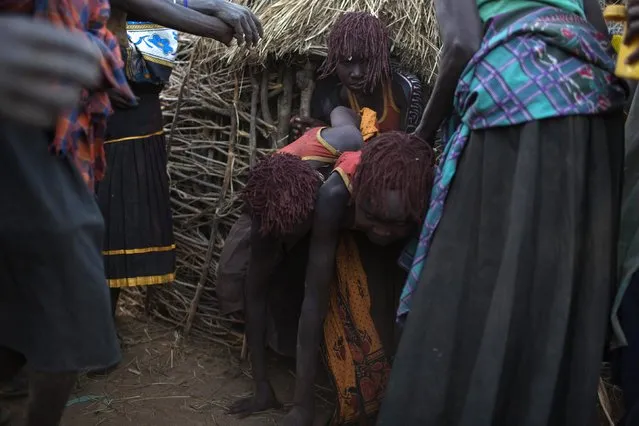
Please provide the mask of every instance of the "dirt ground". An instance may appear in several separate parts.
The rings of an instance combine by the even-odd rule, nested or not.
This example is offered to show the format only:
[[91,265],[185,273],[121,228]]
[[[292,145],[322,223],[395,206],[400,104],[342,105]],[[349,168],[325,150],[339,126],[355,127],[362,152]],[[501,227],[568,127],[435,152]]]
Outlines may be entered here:
[[[70,400],[61,426],[117,426],[133,424],[140,426],[201,426],[205,425],[235,426],[277,425],[286,409],[262,413],[242,420],[226,414],[227,407],[236,399],[249,395],[252,388],[248,363],[239,361],[239,354],[221,345],[192,341],[178,345],[178,335],[173,329],[151,321],[144,322],[130,318],[118,318],[118,325],[123,347],[123,361],[118,368],[107,377],[99,378],[82,377]],[[292,399],[294,380],[294,362],[272,355],[270,361],[270,376],[277,395],[285,405]],[[318,387],[318,413],[315,424],[325,426],[330,417],[332,396],[329,388]],[[11,408],[16,416],[20,417],[23,402],[13,402]]]

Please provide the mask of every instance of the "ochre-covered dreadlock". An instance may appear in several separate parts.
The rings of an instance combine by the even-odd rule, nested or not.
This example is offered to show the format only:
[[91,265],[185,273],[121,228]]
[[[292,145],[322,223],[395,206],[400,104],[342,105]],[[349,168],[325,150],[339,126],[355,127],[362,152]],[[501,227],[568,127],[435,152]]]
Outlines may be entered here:
[[434,157],[433,151],[429,144],[414,135],[396,131],[383,133],[368,142],[362,149],[362,156],[353,180],[353,200],[357,203],[366,202],[374,212],[386,213],[388,208],[385,196],[389,190],[399,190],[401,207],[407,213],[407,217],[419,223],[423,220],[426,212],[433,181]]
[[242,194],[242,198],[250,214],[261,222],[260,233],[264,235],[282,236],[289,233],[306,220],[313,210],[315,205],[316,195],[321,179],[319,174],[307,163],[296,156],[285,153],[275,153],[261,160],[251,171]]
[[368,60],[366,89],[370,91],[383,81],[390,79],[390,51],[388,31],[384,24],[376,17],[366,12],[349,12],[342,15],[337,21],[329,34],[327,44],[328,56],[322,68],[322,78],[335,72],[336,67],[340,61],[353,57]]

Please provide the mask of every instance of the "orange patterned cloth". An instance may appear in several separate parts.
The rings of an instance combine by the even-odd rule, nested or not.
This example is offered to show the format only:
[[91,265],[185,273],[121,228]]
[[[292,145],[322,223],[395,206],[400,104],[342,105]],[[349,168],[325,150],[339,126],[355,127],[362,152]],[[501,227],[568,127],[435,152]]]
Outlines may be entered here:
[[373,418],[380,408],[390,375],[391,365],[387,358],[370,312],[371,304],[367,278],[361,261],[356,243],[349,231],[342,235],[338,248],[336,259],[336,281],[330,287],[329,309],[324,324],[324,336],[327,362],[337,388],[338,404],[333,423],[338,425],[353,424],[371,424]]
[[106,26],[110,11],[109,2],[105,0],[0,0],[0,13],[22,13],[31,14],[36,18],[48,21],[53,24],[84,35],[99,47],[102,54],[101,65],[104,83],[103,89],[95,91],[84,90],[78,107],[64,115],[58,121],[54,138],[50,147],[54,153],[71,157],[89,187],[93,190],[94,181],[102,177],[106,168],[103,146],[107,118],[112,112],[110,101],[105,90],[113,88],[134,104],[135,98],[127,83],[124,71],[124,66],[117,41]]
[[360,129],[363,139],[365,142],[378,134],[379,132],[377,120],[377,114],[374,110],[365,107],[361,109],[360,114],[361,118]]
[[324,127],[316,127],[309,130],[300,137],[288,145],[277,151],[281,153],[286,153],[297,156],[306,161],[318,161],[333,164],[337,159],[341,153],[328,143],[321,135],[321,131]]

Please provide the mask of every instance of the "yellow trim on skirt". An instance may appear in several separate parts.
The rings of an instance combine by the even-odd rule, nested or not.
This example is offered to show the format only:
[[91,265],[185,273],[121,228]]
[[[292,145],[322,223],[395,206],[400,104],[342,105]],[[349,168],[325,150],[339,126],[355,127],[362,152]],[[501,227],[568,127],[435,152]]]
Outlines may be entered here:
[[103,143],[107,144],[121,142],[136,140],[148,138],[154,136],[162,135],[164,133],[164,129],[156,132],[149,134],[137,136],[133,136],[116,139],[107,140]]
[[168,246],[162,246],[141,248],[135,249],[124,249],[108,250],[101,252],[105,256],[128,255],[151,253],[154,252],[164,252],[171,251],[176,249],[176,245],[173,244]]
[[110,288],[115,288],[132,287],[165,284],[175,281],[176,273],[170,273],[164,275],[148,276],[134,277],[114,279],[108,279],[107,282]]

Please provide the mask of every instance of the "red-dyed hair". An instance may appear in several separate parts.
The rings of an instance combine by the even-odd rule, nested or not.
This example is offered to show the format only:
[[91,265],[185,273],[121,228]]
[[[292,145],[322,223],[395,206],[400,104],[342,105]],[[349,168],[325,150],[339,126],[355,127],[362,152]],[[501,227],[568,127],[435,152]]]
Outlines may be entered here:
[[391,75],[390,66],[390,41],[387,28],[380,19],[367,12],[347,12],[340,17],[329,34],[327,44],[328,56],[322,68],[322,77],[326,77],[335,72],[336,67],[340,61],[353,56],[360,57],[368,60],[368,69],[366,87],[369,91],[384,81],[389,80]]
[[275,153],[261,160],[251,171],[242,195],[245,206],[252,217],[258,219],[260,223],[260,234],[267,235],[282,236],[291,232],[308,218],[315,206],[316,195],[321,179],[319,174],[307,163],[296,156],[286,153]]
[[386,200],[381,196],[391,190],[400,190],[402,207],[407,214],[409,218],[419,223],[425,216],[432,187],[435,156],[430,145],[417,136],[397,131],[383,133],[369,141],[362,149],[362,156],[353,180],[353,199],[355,203],[366,202],[374,212],[383,212],[387,209]]

